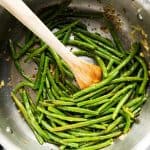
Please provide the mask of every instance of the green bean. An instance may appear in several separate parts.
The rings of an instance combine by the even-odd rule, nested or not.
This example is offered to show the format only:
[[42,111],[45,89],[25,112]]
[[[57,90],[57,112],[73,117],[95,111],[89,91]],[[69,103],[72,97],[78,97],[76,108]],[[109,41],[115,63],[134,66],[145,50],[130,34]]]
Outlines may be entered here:
[[95,150],[103,148],[112,144],[113,142],[113,140],[111,139],[108,140],[98,144],[95,144],[91,146],[80,148],[77,150]]
[[108,60],[113,59],[114,63],[116,64],[120,64],[121,60],[117,57],[111,54],[107,51],[105,51],[101,48],[99,47],[95,52],[96,56],[97,54],[98,56]]
[[62,141],[66,142],[67,143],[74,142],[78,143],[76,142],[83,142],[96,141],[100,141],[112,138],[120,135],[122,133],[118,131],[118,132],[111,133],[106,135],[93,137],[92,138],[90,137],[82,137],[76,138],[78,137],[69,139],[63,139]]
[[136,45],[135,43],[133,46],[134,49],[133,50],[128,57],[124,59],[122,63],[112,71],[109,73],[108,78],[105,79],[99,83],[89,87],[85,89],[82,89],[84,90],[78,92],[73,95],[75,99],[76,98],[77,98],[90,92],[102,87],[107,84],[117,75],[120,70],[121,69],[133,58],[137,51],[138,47],[137,43]]
[[[42,108],[38,106],[37,105],[37,110],[38,110],[43,113],[49,116],[51,116],[59,119],[68,121],[73,122],[74,121],[78,122],[82,121],[86,121],[88,119],[83,118],[71,117],[64,116],[52,113],[49,112]],[[57,127],[56,126],[56,128],[57,128]],[[53,132],[53,129],[52,130]]]
[[141,111],[141,107],[139,107],[133,111],[134,116],[137,117],[138,116],[140,111]]
[[[90,40],[89,37],[84,36],[82,33],[75,33],[75,35],[79,36],[81,39],[85,40],[86,42],[88,42],[94,46],[95,46],[95,49],[97,46],[94,43],[96,43],[98,45],[103,48],[111,52],[111,53],[114,53],[116,56],[122,57],[123,55],[119,52],[113,48],[115,48],[110,47],[104,44],[102,42],[99,41],[96,41],[92,39]],[[95,42],[93,43],[93,42]]]
[[60,109],[65,110],[63,111],[75,112],[83,114],[92,114],[97,115],[97,112],[87,109],[75,107],[70,107],[66,106],[68,107],[64,106],[62,107],[57,107]]
[[[89,106],[90,105],[90,106],[95,106],[95,102],[97,106],[97,103],[103,103],[104,101],[107,101],[108,99],[111,95],[110,93],[106,95],[103,95],[103,96],[94,99],[90,99],[90,100],[82,101],[82,102],[77,103],[77,105],[78,107],[81,107],[81,106],[83,107],[83,106],[86,106],[86,105]],[[106,100],[107,99],[107,100]],[[102,102],[101,102],[102,101]]]
[[[60,29],[64,27],[64,25],[69,24],[67,23],[71,23],[77,20],[78,19],[65,18],[66,19],[62,18],[64,20],[58,21],[60,22],[56,21],[58,22],[56,27],[60,28]],[[72,26],[73,30],[75,28],[80,28],[86,30],[87,30],[87,26],[83,23],[82,22],[78,22],[73,28]],[[63,11],[63,13],[64,13],[64,12]]]
[[57,55],[55,51],[54,51],[50,48],[48,48],[48,51],[51,53],[55,60],[58,66],[58,67],[62,74],[63,77],[64,73],[63,69],[62,64],[58,55]]
[[136,82],[134,81],[138,82],[142,82],[143,79],[139,77],[135,76],[136,77],[131,77],[125,76],[127,77],[123,77],[117,78],[111,81],[111,85],[112,83],[125,82]]
[[34,104],[32,99],[31,98],[31,97],[27,91],[26,90],[26,94],[29,102],[31,106],[31,108],[33,111],[34,113],[36,111],[36,107],[35,104]]
[[74,79],[74,76],[72,72],[63,67],[64,72],[67,76],[68,78],[73,79]]
[[71,96],[74,92],[74,90],[67,84],[65,84],[65,86],[69,91],[69,92]]
[[110,120],[112,117],[112,115],[106,115],[108,116],[104,116],[102,117],[97,119],[93,119],[86,121],[78,123],[66,125],[58,127],[52,129],[52,131],[60,131],[76,128],[88,126],[93,124],[102,122],[108,120]]
[[[58,137],[65,138],[74,138],[76,137],[67,133],[59,132],[52,132],[52,133],[57,135]],[[52,128],[46,121],[42,121],[42,123],[46,129],[50,131],[51,133],[51,128]],[[64,143],[65,143],[65,142],[64,141]]]
[[62,138],[74,138],[76,137],[72,135],[67,133],[59,132],[53,132],[53,133]]
[[132,92],[133,91],[129,91],[120,101],[117,105],[115,111],[113,113],[113,118],[114,120],[117,116],[121,108],[128,99],[130,96]]
[[87,37],[81,33],[77,32],[73,32],[73,34],[78,38],[78,42],[80,39],[84,41],[84,42],[88,42],[87,43],[92,45],[95,46],[95,45],[90,38]]
[[106,130],[106,133],[110,132],[113,128],[117,126],[123,119],[123,117],[121,116],[116,119],[116,120],[109,124],[109,125]]
[[[101,100],[106,99],[107,99],[113,95],[114,95],[115,91],[116,93],[118,89],[119,90],[123,85],[124,87],[124,84],[121,84],[119,85],[115,88],[109,93],[100,97],[93,99],[88,100],[81,102],[78,103],[77,106],[83,106],[89,104],[92,106],[95,106],[95,102],[97,106],[97,102],[98,104]],[[77,100],[78,102],[78,99]]]
[[69,40],[70,36],[72,31],[71,28],[65,33],[65,35],[62,42],[65,46]]
[[65,69],[67,69],[70,73],[71,71],[67,63],[62,59],[61,58],[61,62],[64,68]]
[[104,87],[97,90],[88,94],[78,98],[77,101],[83,101],[84,100],[93,98],[93,96],[95,96],[97,94],[101,94],[102,92],[102,95],[105,90],[106,92],[112,89],[113,87],[114,89],[114,85],[110,85],[108,86],[104,86]]
[[142,59],[140,57],[136,56],[136,58],[142,66],[144,70],[144,78],[141,85],[139,89],[139,94],[143,94],[145,92],[145,88],[147,84],[148,80],[148,73],[146,65]]
[[125,127],[125,123],[122,123],[120,124],[113,129],[112,131],[115,132],[113,131],[118,131],[119,129],[119,131],[123,129]]
[[26,81],[21,81],[23,82],[19,82],[15,87],[13,90],[14,94],[15,93],[21,88],[26,86],[31,88],[34,89],[34,84],[30,82]]
[[[56,127],[56,125],[54,121],[50,120],[49,121],[49,125],[53,127]],[[58,135],[57,134],[57,136],[58,136]]]
[[107,27],[108,27],[110,32],[112,36],[117,49],[120,50],[124,55],[125,53],[125,52],[121,41],[118,36],[115,28],[113,24],[107,19],[106,18],[105,16],[105,21],[107,25]]
[[61,111],[56,108],[52,106],[53,105],[42,101],[38,102],[43,106],[45,106],[49,108],[47,109],[51,112],[55,113],[56,114],[63,115],[64,117],[65,114],[61,112]]
[[120,63],[120,59],[117,57],[113,55],[107,51],[103,50],[103,48],[97,46],[93,43],[91,44],[77,40],[69,40],[67,44],[71,45],[76,46],[87,51],[88,50],[95,50],[95,53],[101,57],[105,58],[109,60],[111,56],[111,58],[115,60],[113,61],[118,64]]
[[32,39],[33,33],[30,31],[28,29],[25,35],[25,43],[28,43],[30,39],[31,37]]
[[60,97],[59,100],[68,101],[74,102],[73,98],[71,97]]
[[65,150],[66,149],[66,145],[61,145],[59,149],[61,150]]
[[[81,102],[77,103],[78,108],[79,107],[83,106],[81,107],[88,105],[96,106],[95,105],[95,103],[99,102],[98,103],[103,100],[105,99],[107,99],[111,96],[110,92],[109,94],[105,95],[102,96],[97,98],[88,100]],[[106,101],[107,101],[108,100],[106,100]]]
[[78,137],[78,136],[82,136],[81,137],[93,135],[93,136],[96,135],[97,136],[101,133],[96,132],[96,133],[91,130],[90,130],[86,128],[78,128],[70,130],[71,134],[73,132],[74,135]]
[[50,84],[47,76],[45,80],[46,88],[50,89]]
[[11,39],[9,39],[9,43],[11,54],[13,59],[15,59],[16,53],[16,51],[15,51],[13,43]]
[[73,54],[77,56],[84,56],[93,57],[93,54],[90,53],[86,51],[82,50],[77,50],[73,51]]
[[87,18],[91,19],[95,18],[99,19],[97,18],[102,18],[103,16],[103,14],[99,12],[93,11],[92,12],[90,11],[87,12],[75,10],[76,9],[69,9],[71,8],[67,9],[64,13],[59,16],[62,17],[71,17],[72,18],[73,17],[78,18],[76,17],[83,18]]
[[40,62],[37,74],[36,75],[36,79],[34,85],[35,89],[38,89],[40,85],[41,75],[42,70],[43,72],[45,58],[45,54],[43,52],[40,58]]
[[58,100],[59,96],[58,93],[55,91],[53,87],[52,86],[51,91],[52,93],[56,100],[57,98]]
[[122,77],[123,75],[123,77],[128,76],[130,75],[134,72],[138,65],[138,62],[135,62],[131,67],[130,69],[123,73]]
[[13,92],[11,92],[11,96],[15,103],[19,108],[21,112],[25,118],[28,123],[30,124],[30,120],[27,114],[25,107],[23,105]]
[[[92,99],[92,98],[94,99],[100,97],[101,95],[107,94],[108,92],[111,92],[112,94],[118,90],[115,90],[120,88],[120,86],[122,87],[124,83],[123,84],[120,84],[117,86],[114,84],[108,86],[109,88],[106,89],[106,90],[101,92],[102,92],[95,95],[91,98]],[[115,88],[115,86],[117,87]],[[112,91],[112,92],[111,92]]]
[[68,95],[69,91],[61,82],[57,82],[58,86],[64,91],[65,91]]
[[108,75],[107,70],[105,64],[101,58],[100,57],[96,57],[96,60],[99,65],[102,69],[103,75],[105,79]]
[[97,141],[91,141],[93,142],[88,142],[83,145],[83,144],[79,147],[82,148],[83,148],[91,146],[97,144]]
[[22,49],[20,49],[20,51],[16,54],[15,59],[20,59],[27,51],[33,44],[35,40],[35,36],[34,36],[30,39],[32,40],[30,40],[26,43]]
[[36,56],[46,50],[48,46],[45,44],[43,44],[42,47],[36,49],[29,55],[28,56],[25,60],[25,62],[26,62],[31,59],[35,56]]
[[41,145],[45,144],[44,143],[44,139],[34,130],[33,132],[36,138]]
[[101,130],[106,129],[106,126],[99,124],[94,124],[90,126],[88,127],[90,128],[99,129],[103,129]]
[[131,124],[131,119],[129,115],[125,112],[124,111],[124,115],[126,120],[125,128],[124,126],[123,133],[125,134],[129,131]]
[[141,96],[139,97],[137,97],[129,101],[129,102],[124,105],[127,107],[131,107],[138,103],[142,100],[143,97]]
[[109,102],[103,104],[103,105],[98,108],[98,112],[101,113],[107,109],[108,109],[108,106],[110,108],[111,107],[115,104],[118,99],[117,98],[129,90],[135,87],[135,84],[130,84],[132,85],[129,85],[125,87],[116,93],[110,100],[111,101],[107,101]]
[[30,80],[30,77],[27,76],[24,71],[21,67],[21,66],[18,60],[14,60],[15,67],[16,67],[18,71],[22,76],[23,77],[28,81],[31,82],[33,82],[31,78]]
[[55,91],[57,91],[58,94],[62,96],[63,96],[62,92],[61,91],[55,82],[49,70],[47,70],[47,76],[49,81],[53,87]]
[[32,109],[29,103],[29,101],[27,93],[25,90],[21,90],[21,93],[24,104],[28,115],[29,115],[29,118],[34,121],[36,121],[34,117],[33,116]]
[[14,60],[14,62],[15,66],[20,74],[27,80],[31,82],[33,81],[24,73],[24,72],[20,65],[19,61],[17,60],[15,60],[16,54],[16,52],[14,48],[12,40],[9,40],[9,44],[11,52],[12,57]]
[[129,110],[129,108],[124,106],[123,108],[122,106],[123,111],[128,114],[131,118],[134,118],[134,115],[131,111],[133,107],[132,106]]
[[[15,95],[12,91],[11,94],[11,96],[14,101],[23,115],[28,124],[37,138],[40,143],[42,144],[43,143],[43,139],[39,134],[39,133],[35,131],[33,123],[31,123],[31,120],[30,120],[28,115],[23,105]],[[47,134],[46,133],[42,131],[42,135],[44,135],[44,137],[47,137]]]
[[[43,21],[43,19],[47,18],[50,19],[48,17],[54,14],[54,12],[58,12],[56,11],[57,7],[58,6],[51,6],[53,7],[48,7],[48,9],[46,11],[45,8],[43,12],[40,12],[39,16]],[[46,20],[44,20],[44,21],[45,21]]]
[[84,133],[75,131],[71,131],[70,133],[75,136],[77,137],[81,137],[92,136],[93,137],[94,136],[98,136],[100,134],[96,132],[86,133]]
[[118,71],[124,67],[135,55],[139,49],[139,45],[140,47],[139,43],[134,43],[132,46],[132,52],[126,57],[128,58],[125,58],[121,64],[116,67],[113,71],[111,71],[109,75],[111,75],[115,72]]
[[[54,28],[59,28],[60,30],[60,27],[61,29],[60,24],[64,23],[67,24],[71,22],[67,20],[63,21],[65,20],[57,20],[59,19],[55,20],[56,21],[52,23],[52,22],[47,23],[47,27],[51,30],[56,29]],[[62,34],[58,34],[57,37],[58,39],[59,35],[64,35]]]
[[61,42],[64,36],[64,34],[60,34],[56,36]]
[[81,96],[96,90],[97,89],[98,89],[104,86],[110,82],[118,73],[117,71],[115,72],[110,76],[107,78],[103,80],[99,83],[91,86],[87,88],[82,90],[83,91],[76,92],[73,96],[75,99],[79,97],[81,97]]
[[47,97],[46,89],[47,88],[43,87],[42,96],[43,99],[46,99]]
[[51,133],[50,134],[51,131],[51,128],[47,122],[45,121],[43,121],[41,122],[43,127],[47,129],[49,131],[50,131],[49,133],[48,131],[48,133],[51,139],[57,142],[58,143],[62,143],[60,144],[66,145],[77,148],[78,146],[78,144],[76,143],[66,143],[62,141],[59,137],[54,135]]
[[117,56],[121,58],[124,56],[121,52],[117,51],[117,49],[110,47],[98,41],[94,41],[97,45],[109,51]]
[[91,33],[88,31],[81,29],[77,28],[79,29],[75,29],[75,31],[83,34],[91,38],[92,39],[94,39],[103,43],[111,47],[113,47],[113,46],[112,42],[111,42],[105,38],[104,38],[101,36],[94,33]]
[[49,98],[51,99],[55,99],[55,97],[54,97],[52,92],[51,89],[47,89],[48,94],[47,92]]
[[72,83],[70,82],[72,81],[66,80],[65,79],[66,85],[67,85],[72,89],[74,93],[80,90],[79,89],[76,85],[75,85]]
[[40,124],[44,117],[44,114],[42,112],[38,118],[38,123]]
[[57,124],[62,126],[67,124],[67,123],[59,119],[53,117],[47,116],[46,117],[50,120],[52,120]]
[[72,101],[68,101],[58,100],[49,100],[50,102],[54,104],[60,106],[58,105],[62,106],[60,105],[64,106],[63,105],[67,106],[71,106],[76,104]]
[[42,93],[45,81],[46,77],[46,73],[48,68],[49,59],[46,55],[45,59],[44,66],[42,74],[39,88],[36,98],[36,104],[38,104],[40,97]]
[[22,48],[23,46],[21,43],[17,42],[15,43],[18,48]]
[[70,40],[66,43],[69,45],[76,46],[82,49],[89,50],[95,50],[95,47],[92,45],[88,43],[83,42],[78,40]]
[[44,12],[40,12],[39,16],[40,14],[40,18],[44,19],[48,19],[43,21],[47,21],[45,22],[48,23],[54,19],[60,14],[62,13],[63,10],[64,12],[64,8],[65,10],[68,5],[68,1],[65,1],[66,5],[64,5],[64,2],[63,2],[58,5],[56,3],[56,5],[45,8],[44,7]]
[[32,125],[39,134],[43,136],[41,137],[43,137],[47,139],[48,137],[48,136],[39,125],[35,118],[34,117],[33,112],[32,114],[31,108],[29,103],[28,98],[24,89],[23,94],[23,99],[27,113],[31,121]]
[[105,99],[102,98],[101,100],[96,102],[92,104],[88,104],[83,107],[88,108],[97,106],[101,105],[110,101],[110,99],[107,99],[103,98]]
[[112,66],[114,62],[115,61],[111,58],[107,66],[107,72],[109,72],[112,68]]
[[[134,105],[128,109],[133,112],[134,110],[136,110],[138,107],[141,107],[144,102],[143,100],[141,101],[140,102]],[[134,114],[132,113],[132,114]],[[134,115],[133,116],[134,116]]]
[[[56,7],[52,6],[54,8],[49,8],[55,10],[53,11],[52,12],[52,13],[46,22],[48,22],[54,20],[55,20],[55,19],[58,15],[62,13],[63,9],[64,11],[70,3],[70,2],[71,1],[67,0],[63,3],[60,4],[62,5],[56,5]],[[51,23],[52,25],[52,22]]]
[[65,26],[61,29],[53,34],[57,35],[56,36],[62,33],[63,33],[69,29],[73,27],[77,24],[78,24],[79,20],[75,20],[75,21],[70,24],[69,24]]
[[112,108],[106,109],[108,110],[100,114],[101,116],[104,115],[112,114],[115,110],[115,107],[110,107]]

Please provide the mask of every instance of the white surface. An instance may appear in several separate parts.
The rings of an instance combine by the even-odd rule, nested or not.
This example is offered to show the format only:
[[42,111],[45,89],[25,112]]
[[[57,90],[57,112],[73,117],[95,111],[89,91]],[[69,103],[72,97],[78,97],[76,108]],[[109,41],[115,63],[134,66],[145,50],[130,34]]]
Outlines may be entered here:
[[7,137],[2,134],[0,134],[0,143],[2,146],[6,146],[4,148],[7,150],[21,150],[21,149],[14,145],[15,144],[11,142]]

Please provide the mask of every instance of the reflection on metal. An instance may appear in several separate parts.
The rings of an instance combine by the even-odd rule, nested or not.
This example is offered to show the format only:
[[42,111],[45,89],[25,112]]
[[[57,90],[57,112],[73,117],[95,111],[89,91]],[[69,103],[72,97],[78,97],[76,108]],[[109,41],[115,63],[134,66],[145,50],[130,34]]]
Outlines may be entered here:
[[150,146],[150,133],[148,134],[142,139],[140,141],[138,144],[136,144],[132,150],[148,150],[150,149],[146,149]]
[[12,134],[13,132],[13,131],[8,125],[6,128],[6,132]]
[[137,18],[142,21],[143,21],[142,10],[140,7],[137,11]]

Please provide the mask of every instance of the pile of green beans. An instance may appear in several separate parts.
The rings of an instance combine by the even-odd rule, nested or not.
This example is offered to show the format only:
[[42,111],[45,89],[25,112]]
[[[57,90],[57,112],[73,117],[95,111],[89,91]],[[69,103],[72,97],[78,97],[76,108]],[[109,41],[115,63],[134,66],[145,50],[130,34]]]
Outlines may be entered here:
[[[141,48],[141,43],[133,43],[130,49],[125,51],[117,34],[111,31],[114,40],[111,40],[93,32],[88,32],[86,25],[80,21],[79,17],[89,17],[91,20],[91,15],[80,13],[67,13],[72,10],[65,8],[64,16],[62,12],[65,6],[56,11],[57,6],[55,6],[42,13],[41,18],[54,33],[63,44],[67,46],[75,46],[76,50],[71,52],[78,56],[87,56],[95,61],[95,63],[102,68],[103,74],[103,78],[100,82],[80,91],[73,74],[66,63],[49,47],[29,31],[28,30],[23,44],[10,41],[10,48],[13,60],[17,70],[21,74],[24,79],[14,87],[11,93],[12,98],[41,145],[45,142],[49,142],[60,146],[60,150],[96,150],[110,145],[113,143],[113,139],[127,133],[130,129],[136,118],[139,114],[142,107],[146,99],[146,88],[148,81],[148,74],[147,67],[143,59],[139,55]],[[24,71],[20,64],[23,59],[26,63],[30,62],[34,62],[38,68],[35,78],[31,78]],[[112,26],[107,19],[108,29],[112,30]],[[35,92],[34,97],[30,92],[31,90]],[[97,13],[93,17],[99,18],[98,17]]]

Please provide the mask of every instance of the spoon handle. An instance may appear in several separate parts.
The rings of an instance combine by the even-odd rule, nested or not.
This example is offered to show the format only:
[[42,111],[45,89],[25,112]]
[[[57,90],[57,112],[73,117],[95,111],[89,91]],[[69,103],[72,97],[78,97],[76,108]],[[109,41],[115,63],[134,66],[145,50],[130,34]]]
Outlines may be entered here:
[[7,10],[21,22],[29,29],[40,38],[49,46],[54,50],[69,64],[74,61],[78,58],[69,51],[67,51],[65,47],[55,36],[46,26],[32,11],[22,0],[0,0],[0,5],[1,5]]

